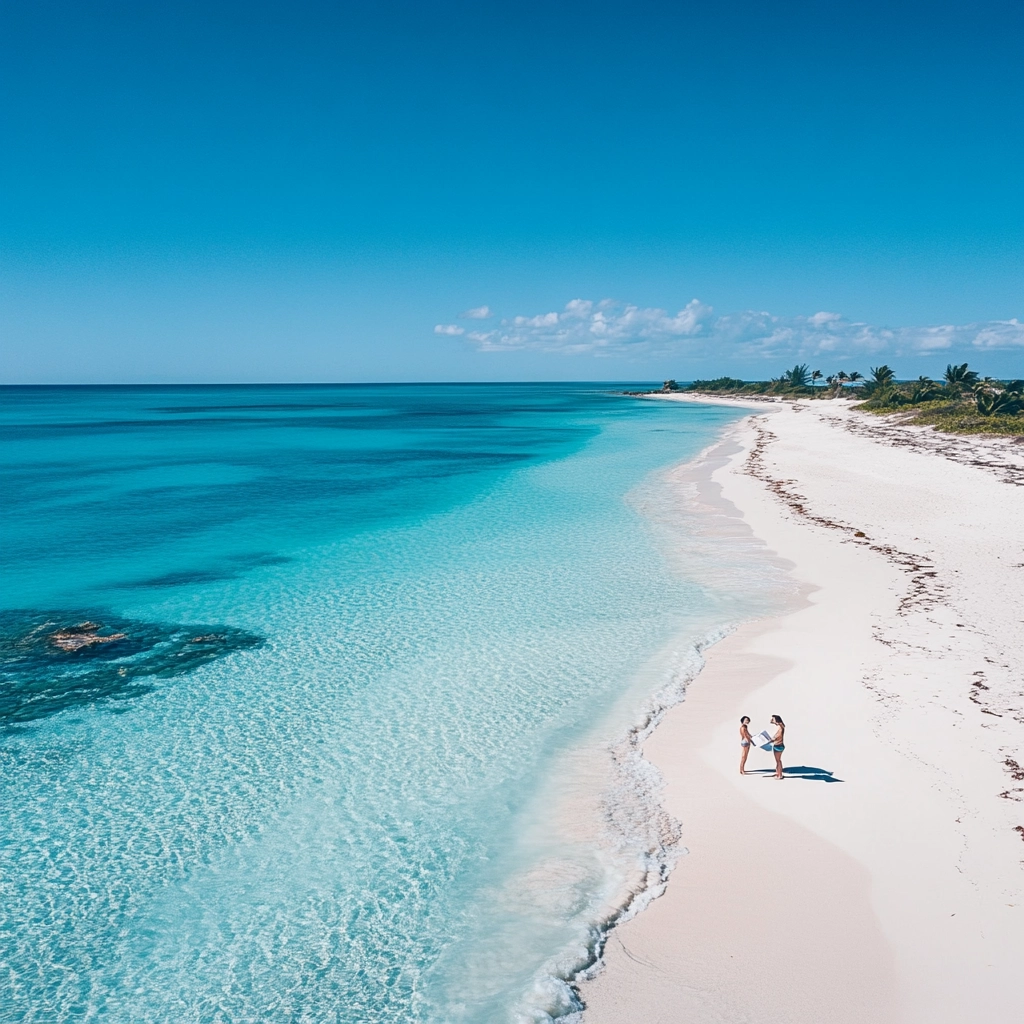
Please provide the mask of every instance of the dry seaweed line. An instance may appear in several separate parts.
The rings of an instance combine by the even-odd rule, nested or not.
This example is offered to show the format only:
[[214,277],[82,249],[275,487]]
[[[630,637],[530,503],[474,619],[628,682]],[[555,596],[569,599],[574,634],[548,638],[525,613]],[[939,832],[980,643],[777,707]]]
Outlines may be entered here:
[[[1024,469],[1019,452],[1024,440],[989,437],[980,440],[978,435],[972,435],[970,440],[901,422],[896,414],[877,419],[863,415],[846,417],[828,417],[834,424],[841,423],[843,428],[854,434],[886,443],[893,447],[905,447],[915,451],[940,455],[952,461],[982,469],[995,474],[1002,482],[1017,486],[1024,486]],[[988,450],[989,458],[978,457],[979,444]]]
[[911,576],[907,591],[898,604],[898,614],[904,615],[913,607],[926,608],[938,603],[945,588],[938,582],[937,573],[932,564],[921,556],[899,550],[891,545],[873,544],[863,531],[856,528],[810,511],[805,497],[790,488],[796,481],[774,478],[767,470],[764,457],[768,446],[779,438],[755,418],[751,420],[757,437],[748,455],[744,468],[748,474],[759,480],[793,512],[816,525],[847,533],[851,542],[865,545],[871,550],[881,553]]

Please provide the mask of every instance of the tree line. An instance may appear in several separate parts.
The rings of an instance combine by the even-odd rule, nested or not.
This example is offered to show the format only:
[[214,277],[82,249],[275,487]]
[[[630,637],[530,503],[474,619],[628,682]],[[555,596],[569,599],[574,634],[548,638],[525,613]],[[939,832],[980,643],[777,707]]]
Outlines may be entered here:
[[897,380],[895,371],[886,364],[870,368],[870,376],[865,378],[860,372],[839,370],[828,376],[806,363],[799,363],[767,381],[747,381],[730,377],[702,380],[680,385],[674,380],[665,381],[661,391],[702,392],[821,398],[853,397],[864,400],[864,408],[879,411],[938,404],[963,406],[969,405],[976,414],[983,417],[1021,416],[1024,412],[1024,381],[983,377],[966,363],[948,364],[941,382],[922,375],[914,380]]

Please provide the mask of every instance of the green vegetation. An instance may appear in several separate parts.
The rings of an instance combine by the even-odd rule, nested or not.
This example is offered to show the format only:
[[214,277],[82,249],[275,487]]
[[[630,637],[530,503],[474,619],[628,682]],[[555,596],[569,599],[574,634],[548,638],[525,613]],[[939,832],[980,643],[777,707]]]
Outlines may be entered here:
[[899,412],[904,414],[904,421],[933,426],[941,430],[962,433],[1024,434],[1024,380],[1000,381],[988,377],[982,378],[965,364],[947,366],[942,385],[924,376],[909,382],[897,382],[892,378],[878,382],[860,408],[871,412],[886,413]]
[[859,409],[878,414],[901,413],[901,421],[932,426],[946,432],[1024,435],[1024,380],[1003,381],[981,376],[966,363],[948,366],[941,382],[922,376],[910,381],[898,381],[894,370],[886,364],[870,368],[870,378],[865,380],[861,373],[840,370],[822,380],[822,373],[803,363],[786,370],[780,376],[767,381],[747,381],[726,377],[680,385],[674,380],[666,381],[662,390],[756,397],[831,399],[844,398],[860,400]]
[[1004,404],[983,393],[978,395],[961,398],[951,397],[944,394],[937,398],[907,406],[885,406],[866,403],[864,408],[877,413],[900,413],[902,421],[924,426],[930,425],[942,431],[958,433],[988,433],[1024,436],[1024,419],[1019,406]]
[[979,382],[979,376],[976,372],[968,370],[968,363],[958,365],[948,364],[944,377],[946,388],[952,393],[961,394],[974,387]]
[[679,385],[674,381],[666,381],[662,391],[672,391],[745,395],[784,395],[788,397],[816,397],[823,389],[815,386],[814,382],[821,378],[821,372],[817,370],[812,372],[807,364],[797,364],[791,369],[784,371],[780,376],[769,381],[756,381],[748,382],[737,378],[723,377],[710,380],[697,380],[685,385]]
[[812,375],[808,364],[797,364],[790,370],[785,371],[781,378],[794,389],[802,389],[812,386]]
[[878,367],[874,367],[870,368],[872,378],[865,386],[870,389],[883,388],[891,386],[895,379],[895,372],[887,365],[884,364]]

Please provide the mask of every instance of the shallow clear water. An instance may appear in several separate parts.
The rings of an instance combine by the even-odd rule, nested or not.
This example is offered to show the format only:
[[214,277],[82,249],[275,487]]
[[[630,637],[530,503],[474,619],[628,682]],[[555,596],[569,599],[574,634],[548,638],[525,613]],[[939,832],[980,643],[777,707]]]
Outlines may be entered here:
[[665,522],[643,510],[658,505],[658,469],[695,456],[736,414],[730,410],[638,401],[583,385],[10,389],[3,390],[3,603],[0,720],[0,1018],[19,1021],[204,1022],[503,1021],[541,1018],[571,1009],[569,990],[557,979],[585,959],[594,928],[646,844],[606,821],[588,829],[606,779],[594,766],[690,655],[689,643],[751,607],[744,592],[669,555]]

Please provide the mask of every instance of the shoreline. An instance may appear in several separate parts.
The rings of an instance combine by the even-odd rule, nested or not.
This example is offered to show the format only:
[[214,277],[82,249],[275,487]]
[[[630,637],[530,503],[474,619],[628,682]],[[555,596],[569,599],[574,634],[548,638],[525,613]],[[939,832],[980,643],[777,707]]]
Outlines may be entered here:
[[[736,615],[715,616],[697,633],[687,628],[654,654],[639,673],[659,682],[653,689],[622,695],[620,714],[631,723],[609,746],[607,739],[582,745],[561,769],[562,776],[580,775],[579,784],[570,794],[562,793],[558,817],[570,840],[595,845],[612,857],[626,850],[628,859],[641,854],[630,868],[620,861],[618,886],[588,923],[588,941],[550,963],[535,980],[532,997],[515,1009],[515,1020],[534,1020],[538,1012],[560,1021],[578,1021],[583,1009],[580,988],[602,970],[605,947],[617,928],[641,914],[663,895],[677,862],[688,853],[680,841],[679,821],[664,807],[662,776],[642,752],[645,744],[656,734],[664,717],[685,700],[692,682],[705,670],[707,655],[744,626],[778,614],[792,602],[791,588],[778,589],[779,577],[786,569],[762,549],[753,555],[769,566],[770,572],[755,589],[762,591],[752,607],[746,597]],[[676,537],[661,537],[665,557],[682,557],[688,573],[694,572],[693,558],[724,573],[723,590],[736,590],[738,570],[749,573],[751,536],[734,509],[709,493],[712,470],[728,460],[730,424],[690,461],[662,468],[628,496],[651,527],[664,527],[667,518]],[[679,504],[689,505],[684,521],[685,553],[675,550],[680,540]],[[590,753],[608,769],[580,766]],[[594,819],[603,821],[598,833],[592,833]],[[665,493],[670,495],[670,509],[664,506]],[[684,494],[683,488],[693,488],[695,495]]]
[[[1010,666],[1021,663],[1021,635],[1007,604],[1019,586],[1012,523],[1024,521],[1024,495],[1004,469],[1017,452],[1001,447],[999,466],[893,440],[891,424],[865,432],[850,409],[724,401],[753,411],[728,431],[742,448],[711,476],[748,527],[791,567],[806,601],[780,617],[746,624],[707,652],[706,666],[644,744],[644,755],[665,777],[664,808],[681,822],[683,854],[662,895],[607,933],[601,964],[579,983],[585,1023],[678,1020],[686,1007],[705,1020],[852,1021],[963,1021],[980,1012],[993,1022],[1013,1020],[1016,965],[1024,959],[1024,854],[1012,765],[1020,765],[1024,715]],[[747,712],[757,730],[777,711],[788,720],[787,751],[806,770],[779,788],[739,774],[735,719]],[[769,756],[754,750],[747,767],[758,769]],[[974,506],[979,515],[960,523],[956,510]]]

